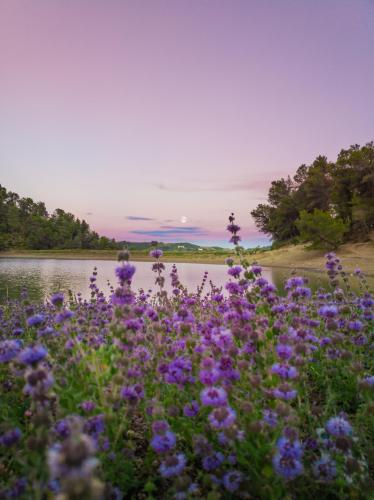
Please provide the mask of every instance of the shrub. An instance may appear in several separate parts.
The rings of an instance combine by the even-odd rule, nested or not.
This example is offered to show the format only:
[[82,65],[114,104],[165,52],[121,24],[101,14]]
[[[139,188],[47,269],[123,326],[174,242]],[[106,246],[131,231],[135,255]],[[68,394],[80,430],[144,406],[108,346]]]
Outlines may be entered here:
[[342,243],[344,234],[347,232],[348,228],[346,224],[339,218],[335,218],[328,212],[317,209],[315,209],[311,214],[304,210],[300,212],[300,217],[296,223],[298,229],[300,233],[300,241],[305,242],[310,242],[311,244],[310,248],[333,250],[337,248]]

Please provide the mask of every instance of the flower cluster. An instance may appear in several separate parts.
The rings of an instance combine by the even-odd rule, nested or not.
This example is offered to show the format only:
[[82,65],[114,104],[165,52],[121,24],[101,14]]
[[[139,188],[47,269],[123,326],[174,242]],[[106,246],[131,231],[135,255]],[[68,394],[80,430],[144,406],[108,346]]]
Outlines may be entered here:
[[[374,386],[373,341],[374,299],[360,271],[355,274],[363,290],[355,295],[348,287],[339,261],[333,253],[326,256],[330,287],[314,290],[302,275],[291,274],[282,290],[276,289],[258,264],[250,262],[250,254],[240,247],[240,229],[231,213],[228,228],[235,250],[227,260],[227,283],[219,289],[204,274],[195,292],[187,289],[180,281],[176,264],[167,277],[157,243],[150,252],[157,293],[134,289],[135,267],[127,250],[120,252],[115,273],[118,285],[109,287],[109,297],[97,287],[97,268],[90,278],[90,300],[55,292],[44,304],[30,302],[23,291],[20,301],[9,301],[0,308],[0,456],[0,498],[146,498],[307,498],[364,498],[370,486],[370,477]],[[166,293],[165,281],[171,279],[171,294]]]

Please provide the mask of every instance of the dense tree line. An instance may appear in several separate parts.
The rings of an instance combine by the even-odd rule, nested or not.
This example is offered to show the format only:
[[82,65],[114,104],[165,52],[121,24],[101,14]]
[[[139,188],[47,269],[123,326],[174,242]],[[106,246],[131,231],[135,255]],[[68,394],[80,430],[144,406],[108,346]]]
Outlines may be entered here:
[[96,232],[92,231],[86,221],[78,219],[72,214],[57,208],[52,214],[48,214],[44,202],[35,202],[29,197],[23,198],[0,185],[0,250],[15,248],[38,249],[101,249],[116,248],[117,245],[115,241],[103,236],[99,236]]
[[251,213],[258,228],[264,233],[270,235],[275,244],[302,241],[311,241],[316,247],[333,248],[337,246],[343,241],[366,241],[374,229],[374,143],[370,142],[364,146],[354,145],[340,152],[335,162],[329,162],[325,156],[318,156],[310,166],[304,164],[299,167],[293,178],[289,176],[272,182],[268,194],[268,202],[257,206]]

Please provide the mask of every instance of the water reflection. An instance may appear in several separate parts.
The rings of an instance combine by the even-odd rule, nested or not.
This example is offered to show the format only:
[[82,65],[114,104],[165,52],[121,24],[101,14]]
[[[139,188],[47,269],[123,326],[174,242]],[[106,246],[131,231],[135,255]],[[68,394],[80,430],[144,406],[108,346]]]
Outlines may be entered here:
[[[53,292],[59,290],[66,292],[70,290],[74,293],[81,292],[84,298],[89,298],[89,278],[94,267],[98,267],[98,285],[107,295],[109,291],[108,281],[115,284],[114,268],[116,261],[90,260],[25,259],[0,259],[0,301],[4,302],[7,298],[14,299],[19,297],[20,291],[24,286],[28,289],[30,298],[40,301]],[[208,283],[210,279],[217,286],[223,286],[227,279],[227,267],[223,265],[179,263],[177,266],[180,280],[189,290],[194,291],[201,284],[204,272],[208,271]],[[134,280],[134,288],[150,289],[154,290],[154,274],[151,270],[151,262],[135,262],[137,270]],[[291,275],[290,269],[272,268],[265,268],[263,273],[264,277],[274,283],[279,290],[283,290],[284,281]],[[328,281],[325,273],[312,272],[299,270],[297,274],[305,276],[309,279],[309,285],[313,290],[322,287],[328,287]],[[166,263],[166,288],[170,290],[170,278],[171,264]],[[352,277],[352,287],[358,291],[359,286],[356,279]],[[374,285],[374,278],[369,278],[370,285]]]

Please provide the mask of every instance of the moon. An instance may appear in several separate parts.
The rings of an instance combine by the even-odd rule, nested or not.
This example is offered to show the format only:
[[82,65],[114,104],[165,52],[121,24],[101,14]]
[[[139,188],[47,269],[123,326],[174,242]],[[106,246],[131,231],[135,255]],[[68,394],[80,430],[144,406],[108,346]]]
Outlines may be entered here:
[[181,216],[180,220],[182,224],[183,224],[187,223],[188,219],[186,216]]

